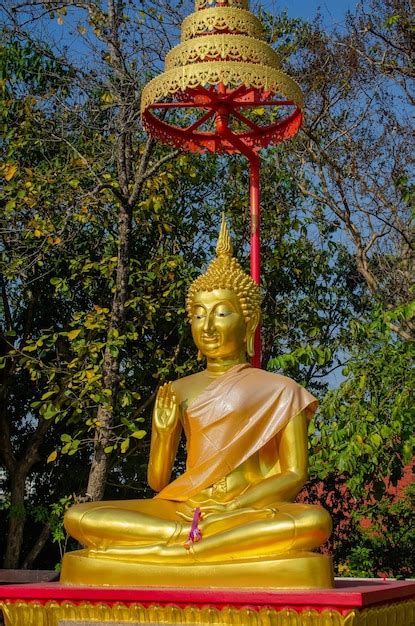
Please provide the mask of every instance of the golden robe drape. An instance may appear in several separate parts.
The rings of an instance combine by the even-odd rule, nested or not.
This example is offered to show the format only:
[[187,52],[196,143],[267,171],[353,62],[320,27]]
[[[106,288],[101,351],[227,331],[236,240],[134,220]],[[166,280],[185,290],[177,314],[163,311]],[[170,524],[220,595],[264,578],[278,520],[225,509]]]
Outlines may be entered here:
[[161,491],[155,498],[178,501],[185,501],[224,477],[262,448],[293,418],[303,411],[310,420],[317,407],[317,400],[306,390],[290,378],[251,367],[248,363],[235,366],[215,380],[188,406],[184,417],[188,451],[186,471]]

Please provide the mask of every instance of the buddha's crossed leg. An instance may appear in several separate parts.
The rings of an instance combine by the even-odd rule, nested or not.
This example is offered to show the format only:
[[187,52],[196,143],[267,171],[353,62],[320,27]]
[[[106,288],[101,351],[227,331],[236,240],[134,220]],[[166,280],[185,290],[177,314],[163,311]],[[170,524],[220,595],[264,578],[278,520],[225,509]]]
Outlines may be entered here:
[[124,501],[114,501],[96,502],[74,505],[65,513],[64,524],[67,532],[85,546],[104,550],[110,546],[136,546],[170,540],[183,529],[182,521],[177,512],[178,508],[177,503],[168,501],[140,500],[128,500]]
[[123,501],[123,509],[116,503],[78,505],[66,521],[67,530],[82,543],[90,547],[90,556],[151,562],[162,560],[166,562],[219,561],[226,559],[242,559],[272,556],[290,551],[309,550],[318,546],[326,541],[331,531],[331,518],[324,509],[312,505],[284,503],[279,504],[277,509],[243,509],[232,512],[208,515],[201,525],[203,536],[201,541],[192,545],[190,550],[186,550],[183,545],[191,525],[180,522],[181,504],[165,501],[152,506],[152,501],[136,501]]

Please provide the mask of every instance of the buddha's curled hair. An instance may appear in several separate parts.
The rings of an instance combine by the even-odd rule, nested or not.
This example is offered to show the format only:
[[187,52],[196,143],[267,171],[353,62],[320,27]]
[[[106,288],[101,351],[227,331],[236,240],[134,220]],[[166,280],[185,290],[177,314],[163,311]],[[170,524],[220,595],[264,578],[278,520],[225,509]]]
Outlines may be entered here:
[[237,259],[232,256],[233,252],[232,244],[224,216],[223,217],[220,232],[216,249],[216,257],[210,264],[206,272],[197,278],[191,285],[188,291],[186,305],[187,312],[190,319],[192,315],[191,310],[193,300],[196,293],[203,291],[212,291],[216,289],[229,289],[235,292],[241,307],[246,323],[248,323],[253,313],[256,312],[260,313],[260,291],[258,286],[249,275],[245,273]]

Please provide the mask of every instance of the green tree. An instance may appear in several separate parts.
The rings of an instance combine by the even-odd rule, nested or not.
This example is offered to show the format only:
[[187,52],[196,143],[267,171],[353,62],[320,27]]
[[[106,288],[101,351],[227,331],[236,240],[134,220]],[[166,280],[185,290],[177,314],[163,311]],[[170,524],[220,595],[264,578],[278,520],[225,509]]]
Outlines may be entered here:
[[[414,372],[408,365],[413,355],[412,346],[395,335],[389,328],[389,321],[412,316],[412,307],[404,307],[386,315],[378,313],[370,323],[363,324],[355,321],[349,327],[354,336],[355,346],[343,371],[345,379],[338,388],[327,393],[315,424],[316,431],[312,443],[320,449],[314,456],[314,470],[320,478],[324,478],[329,468],[334,468],[346,477],[347,483],[353,495],[368,500],[379,498],[385,493],[389,482],[395,486],[402,475],[403,467],[411,461],[413,442],[413,408],[410,394],[414,383]],[[324,443],[330,441],[336,445],[332,450]]]

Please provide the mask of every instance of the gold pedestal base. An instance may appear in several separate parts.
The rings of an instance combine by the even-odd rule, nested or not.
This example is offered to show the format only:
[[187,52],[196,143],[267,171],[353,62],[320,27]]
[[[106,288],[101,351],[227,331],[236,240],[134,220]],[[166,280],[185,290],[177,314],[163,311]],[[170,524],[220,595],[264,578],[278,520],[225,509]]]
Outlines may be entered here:
[[88,550],[83,550],[66,554],[62,562],[61,583],[75,585],[130,586],[190,588],[214,587],[221,588],[260,588],[303,589],[332,588],[334,584],[331,558],[310,552],[291,553],[278,558],[246,561],[233,561],[226,563],[159,564],[88,557]]

